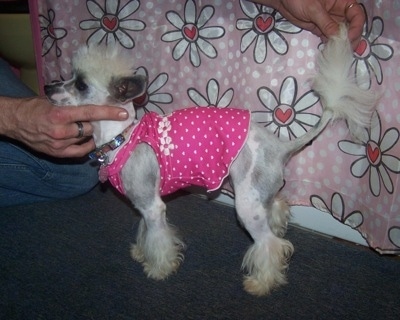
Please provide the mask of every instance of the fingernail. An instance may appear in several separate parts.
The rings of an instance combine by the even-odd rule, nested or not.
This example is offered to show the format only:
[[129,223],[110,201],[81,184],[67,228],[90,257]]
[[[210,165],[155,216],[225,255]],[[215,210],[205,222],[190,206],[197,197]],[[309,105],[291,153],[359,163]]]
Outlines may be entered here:
[[119,113],[119,117],[122,119],[127,119],[128,117],[128,112],[124,111],[122,111]]

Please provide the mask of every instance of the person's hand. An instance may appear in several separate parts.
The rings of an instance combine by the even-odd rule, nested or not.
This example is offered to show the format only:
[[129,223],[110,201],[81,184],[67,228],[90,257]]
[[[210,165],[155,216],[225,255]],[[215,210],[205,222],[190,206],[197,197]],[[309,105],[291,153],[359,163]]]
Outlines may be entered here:
[[360,41],[365,21],[365,14],[363,8],[354,0],[251,0],[254,2],[270,6],[277,10],[289,21],[301,28],[310,31],[320,37],[324,41],[330,37],[338,34],[339,28],[338,22],[347,22],[349,28],[348,35],[354,50]]
[[[37,97],[25,99],[1,98],[0,119],[1,133],[9,137],[17,140],[25,144],[35,150],[56,157],[80,157],[86,155],[96,147],[91,136],[93,133],[93,128],[89,121],[104,120],[126,120],[128,116],[127,112],[123,109],[118,107],[104,106],[94,106],[92,105],[76,107],[71,106],[59,107],[52,105],[46,98]],[[82,122],[84,136],[79,137],[79,128],[77,122]]]

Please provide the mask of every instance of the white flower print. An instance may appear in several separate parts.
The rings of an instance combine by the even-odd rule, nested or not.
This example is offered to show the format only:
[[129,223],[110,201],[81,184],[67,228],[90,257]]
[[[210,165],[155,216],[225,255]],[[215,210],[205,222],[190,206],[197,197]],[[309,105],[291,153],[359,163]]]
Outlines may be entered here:
[[388,153],[399,141],[399,130],[394,127],[390,128],[384,132],[382,137],[382,131],[380,118],[378,112],[374,112],[372,119],[372,128],[365,137],[361,144],[350,141],[343,140],[338,143],[339,149],[344,153],[360,157],[351,166],[350,170],[353,176],[357,178],[362,178],[369,171],[369,183],[372,194],[377,197],[381,194],[381,181],[389,194],[391,194],[395,191],[390,173],[400,174],[400,159]]
[[203,107],[210,107],[225,108],[229,106],[233,98],[234,90],[231,88],[224,92],[220,98],[219,93],[220,89],[219,84],[215,79],[210,79],[207,84],[207,98],[205,97],[199,92],[194,88],[188,88],[188,95],[193,102],[198,106]]
[[94,19],[80,21],[80,28],[84,30],[94,30],[87,40],[88,45],[92,43],[97,44],[101,43],[105,41],[107,45],[117,45],[118,43],[125,48],[130,49],[134,47],[135,43],[128,32],[131,31],[140,31],[145,29],[145,23],[141,21],[127,18],[137,11],[140,5],[138,0],[129,1],[121,8],[121,0],[105,0],[105,5],[104,9],[95,0],[88,0],[86,3],[87,9]]
[[[165,86],[168,81],[168,73],[160,73],[154,80],[150,82],[148,86],[147,91],[144,96],[134,99],[133,103],[137,109],[137,117],[140,119],[145,113],[150,112],[155,112],[161,114],[166,114],[160,106],[160,104],[168,104],[172,103],[173,99],[171,94],[167,93],[163,93],[159,91]],[[146,68],[141,67],[137,69],[136,74],[144,75],[147,78],[149,78],[148,72]]]
[[240,0],[240,5],[244,14],[249,18],[245,19],[238,19],[236,24],[237,30],[246,30],[246,33],[242,36],[241,43],[241,52],[243,53],[248,50],[252,43],[255,42],[254,53],[254,60],[260,64],[266,60],[268,48],[268,44],[278,55],[283,55],[287,53],[288,49],[288,44],[282,33],[288,33],[293,34],[301,32],[301,29],[295,26],[282,17],[279,12],[271,8],[262,5],[258,5],[250,1],[244,0]]
[[338,215],[340,221],[354,229],[359,227],[364,223],[364,218],[360,211],[354,211],[346,215],[345,211],[345,202],[341,194],[335,192],[332,196],[331,200],[331,204],[329,207],[320,196],[316,195],[311,195],[310,200],[311,204],[317,209],[331,213],[332,216]]
[[217,57],[217,51],[213,45],[207,40],[221,38],[225,32],[223,28],[218,26],[204,27],[210,20],[213,17],[215,9],[211,6],[204,6],[197,18],[197,7],[196,2],[192,0],[188,0],[185,4],[184,11],[184,19],[182,19],[176,11],[167,11],[166,16],[167,20],[178,30],[166,32],[161,39],[166,42],[173,42],[178,41],[174,48],[172,53],[173,59],[177,61],[181,59],[189,47],[190,62],[195,67],[199,67],[201,63],[200,52],[201,52],[209,58],[212,59]]
[[163,117],[161,121],[160,120],[158,128],[157,130],[160,135],[161,133],[163,137],[166,137],[171,129],[171,123],[168,119],[167,117]]
[[172,144],[172,139],[170,136],[160,137],[160,151],[164,153],[164,154],[168,156],[170,155],[170,151],[174,149],[175,147],[173,143]]
[[172,139],[168,134],[168,133],[172,128],[171,123],[168,118],[169,117],[162,117],[158,124],[157,132],[162,136],[159,138],[160,142],[160,151],[164,153],[165,155],[169,156],[171,150],[175,149],[175,145],[172,143]]
[[57,58],[61,56],[61,50],[57,44],[57,40],[60,40],[67,36],[67,31],[63,28],[56,28],[54,25],[55,13],[51,8],[48,12],[48,18],[42,15],[39,16],[40,29],[41,33],[42,43],[42,56],[45,56],[53,47],[55,45],[56,54]]
[[288,77],[283,81],[278,98],[270,88],[262,87],[258,90],[258,97],[267,111],[253,111],[253,119],[257,122],[263,124],[280,137],[284,139],[289,140],[303,135],[307,132],[306,127],[314,127],[320,118],[319,116],[307,111],[317,103],[319,99],[312,90],[307,92],[297,100],[297,80],[293,77]]
[[372,20],[372,25],[370,30],[368,30],[368,23],[367,21],[364,27],[364,31],[360,42],[354,53],[355,61],[355,77],[361,88],[366,89],[370,89],[373,75],[375,75],[376,80],[379,85],[383,83],[383,72],[379,60],[387,61],[392,58],[394,50],[388,45],[377,42],[380,36],[382,35],[384,27],[384,21],[379,17],[374,17]]

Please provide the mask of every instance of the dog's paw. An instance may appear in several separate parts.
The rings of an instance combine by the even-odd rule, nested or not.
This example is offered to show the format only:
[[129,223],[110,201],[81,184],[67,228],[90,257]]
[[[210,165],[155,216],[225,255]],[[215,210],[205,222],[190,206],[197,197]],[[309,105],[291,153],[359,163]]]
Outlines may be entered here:
[[[244,276],[243,286],[244,284],[244,290],[250,294],[254,295],[255,296],[264,296],[269,294],[275,287],[280,286],[275,281],[271,281],[271,283],[268,283],[264,281],[260,281],[260,280],[253,276]],[[280,284],[283,284],[287,281],[284,281]]]
[[[132,258],[136,261],[142,264],[145,274],[150,278],[156,280],[161,280],[165,279],[170,275],[176,272],[184,259],[182,251],[185,247],[184,243],[178,238],[172,238],[173,241],[170,244],[163,247],[158,246],[151,248],[154,250],[143,250],[143,247],[137,244],[132,245],[130,253]],[[164,245],[168,243],[168,241],[164,241]]]
[[244,279],[244,289],[252,295],[261,296],[269,294],[272,290],[286,283],[286,272],[290,258],[293,252],[293,246],[289,241],[273,236],[267,238],[261,242],[257,242],[251,246],[246,253],[241,267],[248,272]]
[[145,260],[144,254],[140,247],[137,245],[132,245],[131,248],[130,253],[132,258],[136,261],[140,263],[143,263]]
[[183,260],[183,255],[182,258],[177,258],[176,260],[172,261],[167,264],[163,264],[162,266],[158,265],[152,265],[146,262],[143,263],[144,271],[148,278],[150,278],[156,280],[163,280],[165,279],[172,274],[177,272],[178,269]]

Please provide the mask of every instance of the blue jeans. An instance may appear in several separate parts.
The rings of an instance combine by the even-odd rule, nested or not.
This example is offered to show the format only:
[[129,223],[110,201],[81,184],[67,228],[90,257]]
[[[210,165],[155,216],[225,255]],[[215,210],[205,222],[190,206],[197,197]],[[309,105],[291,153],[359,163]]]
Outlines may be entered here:
[[[0,207],[69,198],[83,194],[91,190],[98,182],[98,167],[95,162],[81,159],[58,159],[45,156],[41,154],[37,154],[17,142],[9,140],[8,138],[0,136]],[[23,97],[28,97],[36,95],[18,79],[4,60],[0,59],[0,96]]]

